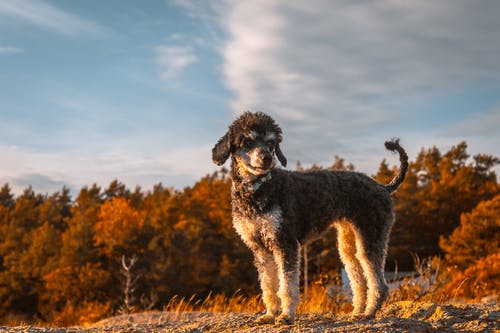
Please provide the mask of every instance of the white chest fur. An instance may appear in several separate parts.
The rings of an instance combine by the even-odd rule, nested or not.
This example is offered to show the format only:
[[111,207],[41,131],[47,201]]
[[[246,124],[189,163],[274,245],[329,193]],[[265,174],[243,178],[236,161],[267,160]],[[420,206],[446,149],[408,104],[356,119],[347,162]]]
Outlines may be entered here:
[[275,207],[267,213],[263,214],[251,219],[245,216],[238,214],[233,214],[233,223],[234,227],[245,243],[245,244],[251,248],[262,242],[265,246],[269,246],[276,241],[276,237],[281,226],[282,222],[282,214],[279,207]]

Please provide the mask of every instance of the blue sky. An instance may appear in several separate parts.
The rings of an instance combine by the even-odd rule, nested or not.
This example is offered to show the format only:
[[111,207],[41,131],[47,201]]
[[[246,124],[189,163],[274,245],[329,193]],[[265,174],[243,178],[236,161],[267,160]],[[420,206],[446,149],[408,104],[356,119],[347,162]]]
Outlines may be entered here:
[[17,194],[30,183],[37,192],[53,192],[65,185],[76,191],[82,186],[94,183],[105,186],[115,178],[132,187],[139,185],[146,189],[159,182],[180,188],[192,184],[202,176],[216,170],[210,159],[211,148],[235,116],[245,110],[259,110],[271,114],[282,126],[284,133],[283,149],[293,167],[296,162],[330,164],[336,154],[355,164],[359,171],[374,174],[383,157],[396,164],[396,160],[384,150],[383,143],[388,138],[399,136],[413,159],[421,148],[435,145],[444,150],[464,140],[468,142],[470,153],[486,153],[499,156],[500,128],[500,1],[331,1],[327,0],[301,1],[272,0],[242,1],[112,1],[0,0],[0,183],[8,182]]

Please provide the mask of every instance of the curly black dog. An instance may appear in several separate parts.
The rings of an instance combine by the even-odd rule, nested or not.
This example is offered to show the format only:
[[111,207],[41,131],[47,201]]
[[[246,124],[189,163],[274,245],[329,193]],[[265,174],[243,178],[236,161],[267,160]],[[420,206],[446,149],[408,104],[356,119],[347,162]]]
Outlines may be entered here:
[[236,230],[254,255],[267,312],[256,320],[260,323],[274,323],[289,324],[293,322],[299,298],[299,245],[319,234],[333,224],[337,230],[340,256],[348,274],[353,294],[353,314],[357,317],[372,317],[388,296],[388,287],[383,274],[390,232],[394,221],[393,203],[390,195],[403,183],[408,166],[408,157],[398,140],[385,142],[386,149],[399,152],[401,166],[399,174],[386,186],[363,174],[355,172],[322,170],[311,172],[293,172],[277,168],[275,158],[285,167],[287,161],[281,150],[282,130],[269,115],[259,112],[255,113],[245,112],[229,126],[229,130],[217,143],[212,151],[213,161],[220,166],[231,156],[232,195],[233,223]]

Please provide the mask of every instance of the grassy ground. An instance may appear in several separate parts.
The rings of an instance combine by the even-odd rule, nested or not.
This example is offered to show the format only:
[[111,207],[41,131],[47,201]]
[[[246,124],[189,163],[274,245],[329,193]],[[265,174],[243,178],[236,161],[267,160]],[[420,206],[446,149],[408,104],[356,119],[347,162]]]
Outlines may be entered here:
[[280,325],[258,325],[254,322],[258,314],[245,312],[186,312],[179,310],[168,312],[149,312],[123,315],[107,319],[86,327],[58,328],[25,326],[11,327],[0,327],[0,332],[11,333],[29,332],[34,333],[86,333],[109,332],[120,333],[143,332],[159,333],[168,332],[247,332],[251,333],[298,332],[372,332],[376,333],[387,332],[410,332],[414,333],[427,332],[500,332],[500,308],[498,304],[454,304],[438,305],[431,302],[416,302],[404,301],[385,305],[376,318],[369,320],[351,320],[347,314],[319,313],[302,313],[298,315],[294,324],[286,326]]

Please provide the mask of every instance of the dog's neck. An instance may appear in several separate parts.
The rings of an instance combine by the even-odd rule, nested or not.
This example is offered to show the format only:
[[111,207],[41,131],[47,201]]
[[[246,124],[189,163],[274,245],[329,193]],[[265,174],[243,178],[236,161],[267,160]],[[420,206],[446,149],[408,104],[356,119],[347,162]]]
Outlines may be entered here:
[[242,189],[244,193],[252,194],[257,192],[262,185],[268,181],[272,179],[271,174],[271,172],[265,173],[267,174],[256,176],[255,180],[250,182],[246,182],[242,183]]
[[271,180],[272,178],[271,171],[261,175],[256,175],[249,173],[243,173],[237,165],[237,161],[232,161],[232,175],[233,189],[239,192],[245,196],[251,195],[257,192],[263,184]]

